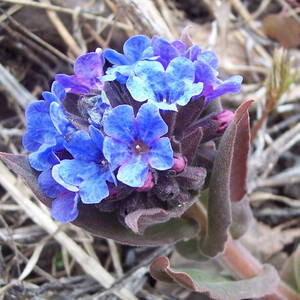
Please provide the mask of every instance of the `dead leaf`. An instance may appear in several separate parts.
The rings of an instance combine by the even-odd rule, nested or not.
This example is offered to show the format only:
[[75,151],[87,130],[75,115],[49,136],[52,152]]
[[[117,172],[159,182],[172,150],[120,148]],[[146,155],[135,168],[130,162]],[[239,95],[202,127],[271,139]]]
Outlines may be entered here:
[[300,24],[292,17],[285,16],[285,15],[281,13],[279,14],[270,14],[264,17],[262,21],[263,29],[267,36],[278,41],[283,47],[288,48],[297,48],[300,44]]

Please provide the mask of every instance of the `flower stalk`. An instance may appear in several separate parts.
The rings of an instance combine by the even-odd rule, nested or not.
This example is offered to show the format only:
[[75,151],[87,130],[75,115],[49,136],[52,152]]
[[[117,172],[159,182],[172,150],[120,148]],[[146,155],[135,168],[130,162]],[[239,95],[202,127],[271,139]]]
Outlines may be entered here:
[[[257,276],[261,272],[262,268],[262,264],[239,242],[230,238],[227,242],[225,248],[224,253],[219,256],[218,261],[223,265],[241,279],[249,278]],[[291,288],[282,281],[281,280],[278,284],[276,289],[272,295],[265,296],[263,299],[268,300],[299,300],[300,298]]]

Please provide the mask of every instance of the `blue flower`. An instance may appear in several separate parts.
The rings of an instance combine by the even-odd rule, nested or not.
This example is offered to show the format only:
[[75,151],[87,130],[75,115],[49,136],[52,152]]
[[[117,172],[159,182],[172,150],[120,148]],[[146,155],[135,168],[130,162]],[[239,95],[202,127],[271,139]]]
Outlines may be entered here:
[[183,42],[176,40],[171,43],[164,39],[159,37],[153,37],[151,44],[153,48],[154,54],[157,59],[164,67],[166,69],[173,59],[177,57],[185,57],[195,64],[195,83],[203,83],[203,91],[197,97],[204,96],[206,103],[227,93],[236,93],[240,91],[242,79],[242,76],[233,76],[228,79],[223,81],[218,78],[218,60],[214,52],[202,50],[198,45],[194,45],[188,48],[186,46]]
[[195,68],[192,62],[185,58],[178,57],[172,60],[169,64],[166,70],[160,62],[154,61],[145,61],[137,63],[135,69],[135,75],[130,76],[126,85],[133,98],[138,101],[142,102],[148,100],[159,108],[161,109],[177,111],[177,105],[185,106],[193,96],[201,94],[203,84],[201,83],[194,84],[195,76]]
[[74,64],[74,75],[57,74],[55,78],[67,91],[72,93],[79,94],[88,94],[92,93],[96,91],[102,90],[104,84],[100,81],[103,74],[103,68],[104,62],[103,55],[96,50],[96,52],[92,52],[79,56],[76,60]]
[[174,58],[182,56],[182,58],[185,54],[186,49],[186,45],[182,42],[177,40],[171,43],[166,40],[166,39],[158,37],[159,36],[153,36],[151,43],[152,48],[153,46],[154,56],[158,58],[157,59],[164,67],[166,69],[168,65]]
[[204,51],[198,54],[197,59],[194,63],[196,68],[195,75],[195,82],[203,82],[203,90],[200,96],[204,96],[206,102],[208,102],[227,93],[236,93],[240,91],[241,85],[243,79],[240,75],[233,76],[228,79],[224,81],[221,80],[217,77],[218,73],[217,69],[218,67],[218,61],[216,56],[213,52],[209,51]]
[[44,171],[39,175],[38,180],[39,185],[44,194],[50,198],[54,198],[51,203],[51,213],[52,217],[58,221],[65,223],[74,221],[78,215],[78,204],[80,199],[78,193],[69,191],[62,186],[57,183],[53,178],[51,172],[53,171],[50,169]]
[[75,130],[65,116],[61,104],[66,95],[62,86],[57,82],[53,82],[51,92],[44,92],[43,95],[44,100],[37,101],[31,104],[27,109],[25,115],[27,122],[27,131],[23,138],[23,145],[28,151],[32,152],[29,156],[29,162],[33,168],[39,171],[44,171],[59,161],[56,152],[64,149],[63,143],[65,135]]
[[104,155],[111,165],[113,169],[120,167],[117,174],[118,180],[131,187],[142,187],[146,181],[149,169],[165,170],[170,169],[173,165],[173,151],[168,137],[160,137],[167,133],[168,127],[160,115],[157,107],[149,103],[142,105],[135,118],[132,106],[126,105],[120,105],[113,109],[111,113],[104,122],[104,132],[107,135],[104,140],[103,151]]
[[74,159],[65,159],[53,167],[52,171],[52,175],[55,181],[71,192],[76,192],[80,197],[82,202],[88,204],[98,203],[109,195],[109,190],[107,185],[107,181],[114,182],[114,178],[106,160],[103,155],[102,150],[103,141],[104,137],[100,131],[91,125],[89,128],[90,135],[84,131],[77,131],[72,136],[65,144],[65,148],[71,153]]
[[104,57],[114,66],[107,70],[106,75],[101,79],[104,81],[111,81],[117,79],[121,83],[125,83],[130,74],[133,72],[134,67],[137,62],[153,57],[153,51],[151,47],[151,42],[149,38],[143,35],[137,35],[130,38],[124,43],[123,50],[124,54],[121,54],[116,51],[112,49],[106,49],[104,52]]

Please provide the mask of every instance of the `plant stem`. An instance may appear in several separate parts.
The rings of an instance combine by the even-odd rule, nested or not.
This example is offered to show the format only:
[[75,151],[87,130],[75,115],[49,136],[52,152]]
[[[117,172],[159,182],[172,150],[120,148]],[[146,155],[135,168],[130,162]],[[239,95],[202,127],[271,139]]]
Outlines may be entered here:
[[[262,269],[262,265],[243,245],[236,241],[230,238],[227,243],[223,254],[218,259],[230,270],[241,279],[250,278],[256,276],[260,273]],[[280,281],[273,295],[264,296],[264,300],[300,300],[300,296],[296,294],[296,292],[286,285],[284,282]]]
[[266,106],[261,117],[254,125],[253,130],[252,128],[251,138],[251,142],[253,142],[257,135],[259,131],[259,130],[263,125],[266,119],[270,113],[273,108],[269,105],[266,105]]

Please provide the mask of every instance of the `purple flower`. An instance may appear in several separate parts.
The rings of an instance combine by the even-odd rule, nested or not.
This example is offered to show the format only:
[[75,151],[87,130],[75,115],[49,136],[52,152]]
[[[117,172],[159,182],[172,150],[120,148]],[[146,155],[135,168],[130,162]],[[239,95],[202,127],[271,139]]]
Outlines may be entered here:
[[98,203],[109,195],[109,190],[107,185],[107,181],[114,182],[111,171],[102,153],[103,137],[102,133],[94,127],[90,125],[90,135],[84,131],[77,131],[72,136],[65,144],[65,148],[71,153],[74,159],[65,159],[53,167],[52,171],[52,175],[55,181],[71,192],[76,192],[80,197],[82,202],[88,204]]
[[77,207],[80,199],[78,193],[69,191],[59,184],[54,180],[51,173],[53,170],[49,169],[40,174],[38,178],[38,182],[41,189],[45,195],[51,198],[54,198],[51,203],[51,213],[52,217],[58,221],[65,223],[74,221],[77,217],[79,212]]
[[154,56],[158,58],[157,59],[164,67],[166,69],[168,65],[171,61],[172,60],[177,57],[181,57],[185,56],[186,47],[184,43],[180,41],[177,40],[171,43],[166,40],[166,39],[158,37],[159,36],[153,36],[151,43],[152,48],[153,46]]
[[233,76],[228,79],[224,81],[217,78],[218,73],[216,67],[217,69],[217,60],[214,53],[210,51],[206,51],[199,55],[197,61],[194,62],[196,68],[195,75],[195,82],[203,82],[203,90],[200,96],[204,96],[206,102],[208,102],[227,93],[236,93],[240,91],[241,85],[243,79],[240,75]]
[[165,170],[170,169],[173,165],[173,153],[169,138],[161,136],[167,133],[168,127],[160,116],[158,108],[155,105],[147,103],[142,105],[135,118],[133,108],[128,105],[120,105],[113,109],[111,113],[104,122],[104,131],[107,135],[104,140],[103,151],[105,157],[112,166],[113,169],[120,167],[117,174],[118,180],[132,187],[142,187],[147,179],[149,169]]
[[135,69],[135,75],[132,75],[128,80],[126,86],[134,99],[141,102],[148,100],[159,108],[161,109],[177,111],[177,105],[185,106],[193,96],[200,94],[203,86],[202,83],[194,84],[195,76],[195,68],[192,62],[185,58],[174,58],[169,64],[166,71],[161,63],[154,61],[145,61],[137,63]]
[[153,57],[153,51],[151,47],[151,43],[149,38],[143,35],[137,35],[130,38],[124,43],[123,50],[124,54],[121,54],[116,51],[112,49],[106,49],[104,52],[104,57],[114,66],[107,70],[106,75],[102,77],[104,81],[111,81],[117,79],[120,83],[125,83],[129,76],[133,71],[135,64],[140,61]]
[[96,91],[102,90],[104,84],[100,81],[103,74],[103,69],[104,61],[102,53],[96,50],[96,52],[92,52],[79,56],[76,60],[74,64],[74,75],[57,74],[55,78],[67,91],[72,93],[79,94],[88,94],[92,93]]
[[233,76],[228,79],[223,81],[218,78],[218,60],[214,52],[202,50],[198,45],[193,45],[187,49],[185,44],[178,40],[171,43],[164,39],[159,37],[153,37],[151,44],[153,48],[154,54],[157,58],[157,61],[161,62],[166,69],[173,59],[177,57],[185,57],[194,63],[196,69],[195,72],[195,83],[203,82],[203,90],[198,96],[204,96],[206,103],[227,93],[236,93],[240,91],[241,84],[242,80],[242,76]]
[[54,164],[58,162],[58,158],[56,153],[64,149],[63,143],[64,141],[64,136],[75,130],[74,128],[66,118],[63,111],[61,104],[66,95],[62,86],[57,82],[53,82],[51,92],[44,92],[43,94],[44,100],[37,101],[31,104],[27,109],[25,114],[27,122],[27,131],[23,138],[23,145],[28,151],[32,152],[29,156],[29,162],[33,168],[39,171],[43,171],[49,168]]

